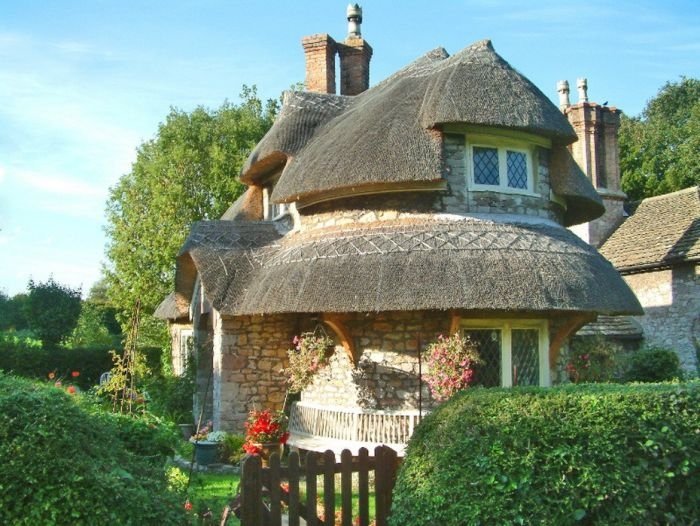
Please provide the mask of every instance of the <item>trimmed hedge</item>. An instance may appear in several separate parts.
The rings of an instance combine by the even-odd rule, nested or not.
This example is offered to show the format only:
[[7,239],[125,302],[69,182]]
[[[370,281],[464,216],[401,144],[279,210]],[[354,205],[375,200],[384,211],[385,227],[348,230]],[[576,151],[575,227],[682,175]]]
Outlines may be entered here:
[[546,389],[470,389],[452,398],[423,420],[413,435],[394,490],[392,525],[439,524],[443,525],[516,524],[558,525],[577,524],[697,524],[700,501],[700,382],[681,384],[614,385],[592,384]]
[[181,498],[167,490],[164,466],[168,430],[160,429],[157,422],[114,415],[98,411],[95,407],[83,407],[63,390],[0,373],[0,510],[0,523],[18,525],[107,524],[187,524]]

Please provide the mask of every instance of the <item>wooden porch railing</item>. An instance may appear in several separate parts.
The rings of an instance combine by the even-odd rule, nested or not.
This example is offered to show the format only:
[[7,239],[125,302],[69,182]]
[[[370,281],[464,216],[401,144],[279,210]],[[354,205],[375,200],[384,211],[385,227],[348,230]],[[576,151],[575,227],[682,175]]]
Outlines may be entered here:
[[[282,503],[286,503],[287,509],[284,525],[299,526],[302,517],[308,526],[334,526],[338,519],[343,526],[370,526],[370,473],[374,470],[375,520],[377,526],[386,526],[391,507],[391,496],[395,481],[398,459],[395,451],[388,447],[379,447],[374,450],[374,457],[370,457],[367,449],[360,448],[358,456],[353,457],[349,450],[342,451],[340,462],[336,462],[335,452],[329,450],[324,453],[309,452],[306,456],[304,466],[300,465],[298,452],[289,453],[287,466],[281,466],[278,454],[272,454],[269,467],[262,467],[260,458],[256,456],[249,457],[243,461],[241,477],[240,514],[241,526],[281,526],[283,519]],[[323,475],[323,513],[317,513],[317,479],[318,475]],[[353,488],[352,473],[358,473],[358,484],[356,489],[359,505],[358,513],[354,518],[352,506]],[[339,472],[341,505],[336,517],[336,476]],[[305,478],[305,498],[301,499],[300,482]]]

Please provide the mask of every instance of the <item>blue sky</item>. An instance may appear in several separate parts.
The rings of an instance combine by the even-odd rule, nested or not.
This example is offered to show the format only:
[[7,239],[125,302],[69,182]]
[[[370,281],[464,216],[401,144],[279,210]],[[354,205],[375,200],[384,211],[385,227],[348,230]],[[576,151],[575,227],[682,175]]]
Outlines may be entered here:
[[[109,188],[129,169],[139,144],[152,137],[171,106],[190,111],[198,105],[217,107],[226,99],[237,101],[242,84],[256,85],[262,98],[272,98],[304,76],[304,58],[299,39],[307,34],[328,33],[339,41],[346,37],[345,2],[334,1],[140,0],[0,0],[0,289],[10,295],[25,291],[29,278],[44,282],[51,274],[60,282],[87,291],[99,277],[104,254],[104,206]],[[363,35],[374,49],[370,80],[374,84],[431,49],[443,45],[451,54],[477,40],[491,38],[496,51],[556,101],[556,80],[568,79],[573,88],[577,77],[588,77],[590,100],[619,107],[629,115],[637,115],[665,82],[684,76],[700,78],[700,1],[579,2],[542,0],[535,2],[468,0],[403,1],[369,0],[362,3],[364,11]]]

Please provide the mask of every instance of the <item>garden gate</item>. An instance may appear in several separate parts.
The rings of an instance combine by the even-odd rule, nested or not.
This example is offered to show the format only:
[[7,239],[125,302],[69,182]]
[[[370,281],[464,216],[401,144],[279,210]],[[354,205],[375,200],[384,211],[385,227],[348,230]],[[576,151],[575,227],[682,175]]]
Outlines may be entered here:
[[[295,451],[289,454],[287,466],[281,466],[278,454],[272,454],[268,467],[262,467],[260,457],[252,455],[242,462],[240,505],[239,514],[242,526],[281,526],[282,522],[282,502],[287,506],[286,512],[289,526],[300,526],[300,517],[309,526],[333,526],[338,523],[344,526],[369,526],[370,473],[374,472],[375,518],[377,526],[386,526],[391,506],[391,496],[394,485],[398,463],[396,451],[386,446],[380,446],[374,449],[374,457],[370,457],[366,448],[360,448],[358,456],[353,457],[349,450],[343,450],[338,463],[334,452],[329,450],[324,453],[308,452],[305,457],[305,464],[301,466],[299,454]],[[359,513],[353,518],[352,502],[353,492],[353,473],[357,473],[356,492],[358,496]],[[323,504],[317,504],[317,476],[323,476]],[[340,474],[340,509],[336,511],[336,474]],[[300,497],[300,480],[305,480],[305,498]]]

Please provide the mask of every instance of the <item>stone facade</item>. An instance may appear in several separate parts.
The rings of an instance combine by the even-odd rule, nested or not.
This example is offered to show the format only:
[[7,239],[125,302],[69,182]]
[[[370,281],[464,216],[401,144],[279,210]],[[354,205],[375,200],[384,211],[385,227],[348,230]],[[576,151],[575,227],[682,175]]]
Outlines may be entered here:
[[282,409],[286,392],[285,378],[280,371],[288,365],[287,353],[294,335],[299,332],[294,316],[269,315],[265,316],[244,316],[233,318],[226,318],[215,316],[214,324],[213,359],[214,394],[213,417],[215,429],[242,432],[249,412],[254,409]]
[[675,350],[678,354],[683,368],[691,373],[697,370],[697,354],[700,343],[700,266],[691,263],[664,270],[624,275],[624,279],[635,292],[646,313],[638,319],[644,330],[645,345],[662,347]]

